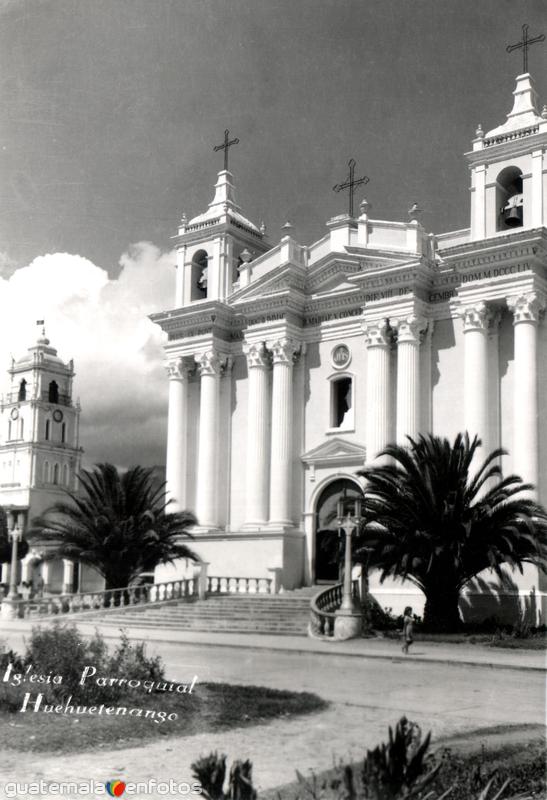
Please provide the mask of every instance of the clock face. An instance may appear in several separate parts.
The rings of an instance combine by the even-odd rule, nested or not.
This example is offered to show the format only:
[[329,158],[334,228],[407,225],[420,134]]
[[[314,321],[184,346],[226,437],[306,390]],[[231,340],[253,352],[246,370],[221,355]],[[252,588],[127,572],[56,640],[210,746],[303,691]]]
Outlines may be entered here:
[[11,411],[10,415],[12,420],[16,420],[18,418],[19,414],[19,412],[17,408],[13,408]]
[[57,422],[61,422],[63,419],[63,414],[61,410],[57,409],[53,412],[53,419]]

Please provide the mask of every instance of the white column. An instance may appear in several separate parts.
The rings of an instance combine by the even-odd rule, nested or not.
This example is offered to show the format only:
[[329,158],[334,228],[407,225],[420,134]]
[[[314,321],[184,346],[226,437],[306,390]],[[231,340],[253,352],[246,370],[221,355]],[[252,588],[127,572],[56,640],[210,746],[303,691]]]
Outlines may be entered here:
[[420,428],[420,349],[421,335],[426,326],[426,321],[420,317],[413,315],[407,318],[398,320],[396,324],[398,334],[397,341],[397,419],[396,438],[398,444],[407,444],[407,435],[415,440]]
[[514,316],[514,349],[513,450],[513,471],[525,481],[533,484],[537,487],[539,474],[538,453],[538,389],[537,366],[537,328],[541,313],[545,307],[545,300],[532,292],[508,298],[508,305]]
[[43,593],[45,594],[49,593],[51,589],[50,578],[51,566],[51,562],[47,561],[43,561],[41,567],[41,574],[43,582]]
[[69,559],[63,559],[63,583],[62,592],[66,594],[73,592],[74,568],[74,562]]
[[187,506],[186,489],[187,455],[188,397],[188,386],[189,378],[194,366],[188,359],[178,358],[168,363],[167,367],[169,382],[168,426],[167,435],[166,477],[168,497],[174,499],[168,508],[173,511],[183,510]]
[[269,458],[270,431],[269,414],[269,372],[271,365],[271,357],[263,343],[247,345],[244,349],[247,358],[248,374],[247,452],[246,459],[246,526],[251,527],[264,526],[268,520]]
[[488,393],[488,331],[492,317],[492,313],[484,301],[480,301],[474,305],[463,308],[461,312],[464,326],[464,428],[469,434],[471,440],[477,434],[483,443],[482,454],[486,457],[486,452],[489,426],[488,421],[489,398]]
[[270,525],[274,527],[293,526],[291,501],[293,448],[292,435],[293,393],[293,366],[298,347],[295,341],[284,338],[267,346],[272,350],[273,356],[271,447],[270,503]]
[[472,230],[471,234],[473,240],[483,239],[486,235],[486,165],[482,164],[476,166],[473,171],[473,209]]
[[216,528],[218,524],[218,469],[220,378],[223,362],[216,351],[211,350],[195,357],[199,367],[200,375],[200,406],[196,506],[196,515],[200,526],[206,528]]
[[[541,227],[543,224],[543,150],[532,151],[532,159],[531,180],[532,184],[531,201],[531,219],[530,224],[534,227]],[[526,220],[523,222],[526,224]]]
[[390,401],[390,360],[391,330],[387,320],[380,320],[375,322],[367,323],[364,328],[367,348],[366,419],[366,457],[368,462],[373,461],[381,450],[389,443]]

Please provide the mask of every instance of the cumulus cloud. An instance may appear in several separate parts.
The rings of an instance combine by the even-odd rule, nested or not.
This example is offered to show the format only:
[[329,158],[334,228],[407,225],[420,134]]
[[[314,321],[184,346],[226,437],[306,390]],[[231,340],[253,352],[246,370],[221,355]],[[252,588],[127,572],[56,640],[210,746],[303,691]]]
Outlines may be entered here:
[[174,290],[174,254],[162,252],[151,243],[138,243],[121,257],[121,271],[116,279],[109,279],[107,271],[80,256],[62,253],[44,255],[7,277],[0,277],[0,370],[5,375],[4,388],[8,389],[8,377],[3,370],[8,368],[12,357],[19,358],[39,335],[35,320],[45,319],[47,334],[62,360],[74,359],[76,372],[75,396],[79,396],[82,404],[81,439],[88,463],[106,460],[122,465],[164,463],[167,384],[163,363],[160,329],[148,320],[148,314],[171,306]]

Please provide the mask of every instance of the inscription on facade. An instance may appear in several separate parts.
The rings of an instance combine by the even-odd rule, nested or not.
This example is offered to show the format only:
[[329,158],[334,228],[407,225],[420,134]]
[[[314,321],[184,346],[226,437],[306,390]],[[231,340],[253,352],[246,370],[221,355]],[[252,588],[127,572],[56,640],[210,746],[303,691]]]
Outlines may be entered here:
[[[529,271],[529,266],[527,263],[504,266],[486,269],[463,274],[457,273],[441,276],[435,281],[437,287],[448,286],[452,286],[456,287],[469,282],[491,279]],[[441,302],[445,302],[456,295],[456,288],[430,292],[429,297],[429,302],[434,303]]]

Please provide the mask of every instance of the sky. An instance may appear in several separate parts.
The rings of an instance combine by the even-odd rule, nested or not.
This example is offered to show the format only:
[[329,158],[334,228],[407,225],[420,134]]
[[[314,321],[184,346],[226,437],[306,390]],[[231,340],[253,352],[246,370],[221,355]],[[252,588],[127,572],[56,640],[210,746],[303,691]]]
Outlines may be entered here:
[[[264,221],[273,245],[288,218],[300,243],[308,244],[324,235],[327,219],[346,210],[346,198],[331,189],[346,177],[349,157],[357,161],[356,173],[371,178],[365,190],[374,218],[404,220],[413,201],[423,207],[425,228],[438,233],[468,226],[468,170],[462,154],[470,148],[478,122],[487,130],[503,122],[511,107],[515,76],[523,70],[520,53],[507,54],[505,46],[520,40],[522,23],[529,23],[531,36],[547,31],[547,5],[542,0],[269,0],[0,0],[0,371],[34,342],[36,319],[46,318],[48,336],[63,358],[76,360],[76,391],[82,402],[82,439],[88,464],[108,460],[120,465],[165,463],[167,381],[162,361],[161,335],[146,315],[172,306],[175,276],[171,239],[183,212],[192,216],[206,209],[223,158],[212,147],[222,142],[225,127],[241,141],[229,154],[242,213],[257,223]],[[530,48],[530,67],[541,101],[547,102],[547,43]]]

